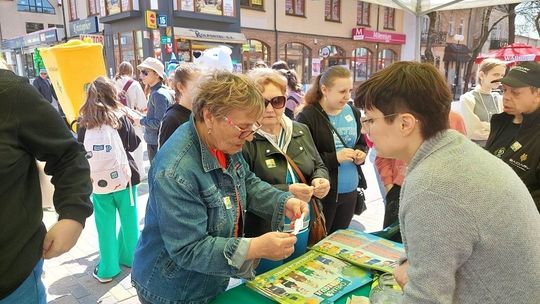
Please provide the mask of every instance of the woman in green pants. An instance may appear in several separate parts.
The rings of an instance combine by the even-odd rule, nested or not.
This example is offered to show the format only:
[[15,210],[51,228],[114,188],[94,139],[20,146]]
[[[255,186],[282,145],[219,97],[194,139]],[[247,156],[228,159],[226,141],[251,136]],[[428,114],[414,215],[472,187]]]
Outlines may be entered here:
[[[93,195],[94,211],[100,250],[100,262],[95,268],[93,274],[96,279],[103,283],[109,282],[121,272],[120,265],[131,267],[135,248],[137,243],[139,234],[137,216],[136,199],[137,195],[136,186],[140,181],[138,170],[130,153],[136,149],[140,142],[129,119],[121,110],[122,106],[117,100],[117,94],[114,84],[106,78],[99,77],[89,86],[87,99],[80,111],[78,134],[78,141],[84,143],[90,165],[93,184]],[[116,232],[116,215],[117,211],[120,218],[120,228],[117,236]]]

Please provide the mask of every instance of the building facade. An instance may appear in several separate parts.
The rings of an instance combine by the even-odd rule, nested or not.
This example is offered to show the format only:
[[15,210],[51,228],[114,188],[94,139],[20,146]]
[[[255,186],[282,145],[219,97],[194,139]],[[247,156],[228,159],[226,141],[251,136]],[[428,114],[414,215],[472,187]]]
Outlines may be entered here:
[[376,71],[399,59],[402,45],[407,41],[402,24],[403,11],[355,0],[325,0],[317,1],[295,0],[278,1],[258,0],[241,1],[241,30],[248,40],[242,47],[242,66],[244,71],[252,68],[256,62],[261,60],[269,65],[278,60],[285,60],[299,77],[304,84],[310,83],[312,79],[328,66],[341,65],[350,68],[357,83],[366,79]]
[[57,43],[63,41],[66,34],[62,15],[63,9],[56,0],[31,1],[19,0],[17,1],[0,1],[0,45],[0,49],[4,54],[7,64],[20,75],[30,77],[35,77],[38,72],[34,67],[34,53],[36,48],[49,46]]
[[107,67],[110,77],[114,74],[119,63],[123,61],[129,61],[135,66],[147,57],[155,57],[167,64],[173,57],[180,61],[193,61],[192,55],[195,50],[203,50],[220,45],[226,45],[231,47],[233,51],[233,62],[236,66],[240,60],[240,52],[241,44],[245,43],[245,37],[240,32],[240,12],[239,1],[231,0],[184,0],[162,1],[153,0],[149,1],[123,0],[125,1],[115,1],[115,6],[106,5],[104,16],[99,19],[104,25],[104,29]]

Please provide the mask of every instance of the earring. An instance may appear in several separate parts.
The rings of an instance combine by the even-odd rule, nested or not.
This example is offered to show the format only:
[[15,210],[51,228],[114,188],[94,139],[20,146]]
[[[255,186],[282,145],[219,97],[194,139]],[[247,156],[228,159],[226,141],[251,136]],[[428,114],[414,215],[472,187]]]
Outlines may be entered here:
[[212,131],[212,130],[211,126],[210,129],[209,127],[207,133],[210,135]]

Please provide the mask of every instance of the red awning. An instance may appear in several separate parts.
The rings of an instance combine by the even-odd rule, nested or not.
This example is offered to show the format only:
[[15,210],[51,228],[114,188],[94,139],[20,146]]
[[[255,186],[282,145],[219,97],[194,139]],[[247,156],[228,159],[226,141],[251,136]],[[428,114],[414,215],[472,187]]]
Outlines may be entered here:
[[508,62],[536,61],[540,61],[540,48],[534,48],[529,45],[521,43],[515,43],[491,52],[487,54],[482,54],[474,61],[477,63],[481,63],[484,59],[489,58],[496,58]]

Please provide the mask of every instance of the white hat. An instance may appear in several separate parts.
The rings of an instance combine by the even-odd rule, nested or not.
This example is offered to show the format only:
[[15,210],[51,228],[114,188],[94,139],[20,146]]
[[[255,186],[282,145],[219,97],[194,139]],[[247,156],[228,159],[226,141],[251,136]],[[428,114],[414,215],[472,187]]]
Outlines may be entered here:
[[147,57],[141,64],[137,66],[137,69],[150,69],[154,71],[161,77],[164,79],[168,78],[167,77],[164,72],[164,67],[163,63],[159,60],[155,58],[151,57]]

